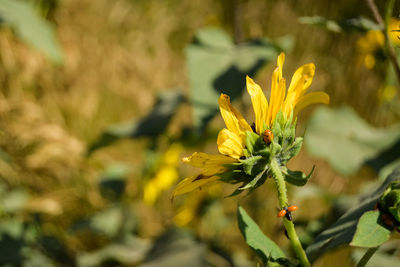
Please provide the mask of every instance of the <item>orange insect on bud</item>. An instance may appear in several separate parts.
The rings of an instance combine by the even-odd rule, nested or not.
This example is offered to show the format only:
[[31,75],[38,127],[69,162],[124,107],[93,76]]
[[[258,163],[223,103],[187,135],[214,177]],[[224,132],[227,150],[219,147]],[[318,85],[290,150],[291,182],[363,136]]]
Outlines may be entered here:
[[288,209],[289,212],[292,212],[297,210],[299,208],[296,206],[289,206]]
[[274,137],[272,131],[270,130],[266,130],[263,134],[263,139],[266,144],[270,144],[272,141]]
[[284,210],[279,211],[279,214],[278,212],[277,217],[282,217],[286,215],[287,211],[283,209]]

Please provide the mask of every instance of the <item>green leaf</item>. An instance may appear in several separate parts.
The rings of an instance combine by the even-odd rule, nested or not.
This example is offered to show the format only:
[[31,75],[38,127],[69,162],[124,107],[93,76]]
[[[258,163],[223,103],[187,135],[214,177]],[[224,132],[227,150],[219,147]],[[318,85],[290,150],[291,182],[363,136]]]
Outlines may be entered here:
[[105,171],[101,176],[99,183],[99,190],[103,198],[113,201],[120,200],[125,191],[126,183],[126,177],[129,173],[130,169],[129,165],[120,163],[121,164],[113,164],[107,167]]
[[270,239],[266,236],[264,234],[253,220],[248,215],[244,209],[240,206],[238,206],[237,214],[238,220],[238,224],[241,232],[246,242],[261,260],[263,263],[267,263],[269,261],[277,261],[283,259],[285,259],[285,255],[281,249]]
[[357,229],[355,234],[350,244],[351,246],[366,247],[370,248],[379,246],[389,239],[390,235],[390,230],[383,226],[383,224],[380,220],[380,213],[377,209],[376,211],[369,211],[363,214],[360,219],[357,225]]
[[62,63],[63,59],[63,52],[56,38],[55,32],[52,25],[38,14],[37,13],[33,4],[29,1],[9,0],[0,0],[0,17],[4,23],[14,28],[18,36],[24,41],[37,49],[46,55],[51,60],[56,63]]
[[[378,156],[393,146],[400,137],[400,124],[386,129],[374,128],[368,124],[356,114],[353,110],[348,107],[343,107],[335,109],[331,109],[327,107],[321,107],[314,112],[307,126],[307,131],[305,137],[305,144],[309,153],[315,156],[326,159],[335,170],[344,175],[349,175],[357,171],[360,166],[368,160],[371,165],[380,168],[385,165],[379,162]],[[400,150],[394,150],[390,152],[391,157],[387,156],[388,163],[400,155]]]
[[344,214],[332,225],[317,236],[311,245],[307,247],[306,252],[310,260],[314,260],[326,251],[337,247],[341,245],[350,243],[355,233],[359,219],[365,212],[373,210],[380,197],[390,183],[399,179],[400,179],[400,168],[398,168],[387,177],[380,187],[368,195],[361,198],[359,204],[355,205]]
[[285,174],[285,181],[291,184],[298,186],[303,186],[307,183],[313,172],[315,168],[315,166],[313,166],[313,167],[309,174],[307,175],[300,171],[292,171],[288,169],[287,170],[284,174]]
[[305,24],[307,24],[319,26],[331,31],[336,32],[340,32],[343,30],[342,29],[338,23],[336,21],[327,19],[323,17],[319,16],[314,16],[312,17],[301,17],[298,19],[300,23]]
[[217,28],[204,28],[206,29],[202,29],[197,32],[195,37],[195,41],[202,45],[216,48],[225,49],[230,49],[234,47],[234,44],[232,40],[229,35],[225,32]]
[[130,122],[109,126],[104,132],[99,139],[94,142],[89,148],[88,153],[89,154],[98,149],[107,146],[120,139],[127,138],[133,138],[146,137],[155,138],[164,132],[169,124],[170,121],[180,105],[184,100],[182,93],[172,91],[160,94],[150,114],[138,121],[134,120]]
[[245,79],[246,75],[253,76],[266,62],[275,61],[278,54],[282,49],[278,43],[273,43],[265,38],[238,45],[234,45],[232,39],[222,30],[214,28],[207,28],[201,30],[196,34],[195,39],[185,50],[190,86],[190,100],[193,110],[192,111],[194,128],[199,132],[203,131],[210,119],[218,112],[218,99],[221,93],[228,94],[233,100],[242,94],[245,84]]
[[313,16],[311,17],[301,17],[298,19],[300,23],[318,26],[334,32],[348,32],[352,31],[365,32],[369,30],[380,30],[383,28],[371,20],[363,17],[359,17],[347,19],[339,21],[330,20],[324,17],[318,16]]

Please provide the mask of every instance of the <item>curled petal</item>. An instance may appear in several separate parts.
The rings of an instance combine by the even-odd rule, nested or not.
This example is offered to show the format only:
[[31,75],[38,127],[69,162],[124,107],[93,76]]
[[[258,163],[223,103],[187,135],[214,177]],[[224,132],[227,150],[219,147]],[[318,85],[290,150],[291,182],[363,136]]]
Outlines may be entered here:
[[298,112],[304,108],[312,104],[320,103],[323,104],[329,104],[329,99],[330,101],[329,95],[324,92],[313,92],[299,98],[299,99],[296,105],[295,104],[294,116],[297,116]]
[[288,91],[288,93],[295,91],[297,95],[297,98],[304,94],[305,92],[310,86],[312,82],[315,72],[315,66],[313,63],[309,63],[304,65],[297,69],[292,78]]
[[239,158],[243,155],[243,151],[244,145],[241,139],[236,134],[232,132],[227,129],[223,129],[218,133],[217,143],[219,151],[221,154],[228,155],[231,157],[238,159]]
[[228,129],[243,139],[243,143],[244,142],[245,132],[248,131],[252,131],[251,128],[241,114],[230,104],[230,100],[229,96],[225,94],[221,94],[221,95],[218,102],[219,102],[220,111],[223,119]]
[[211,185],[209,184],[216,181],[221,177],[215,176],[206,176],[202,174],[198,174],[200,175],[191,176],[186,178],[179,183],[174,190],[172,194],[172,198],[173,198],[178,195],[180,195],[191,192],[198,188],[207,185]]
[[268,103],[266,98],[260,86],[253,81],[250,77],[246,76],[246,84],[247,90],[251,98],[252,103],[255,116],[255,120],[256,132],[260,135],[263,130],[264,124],[266,121],[267,114],[268,108]]

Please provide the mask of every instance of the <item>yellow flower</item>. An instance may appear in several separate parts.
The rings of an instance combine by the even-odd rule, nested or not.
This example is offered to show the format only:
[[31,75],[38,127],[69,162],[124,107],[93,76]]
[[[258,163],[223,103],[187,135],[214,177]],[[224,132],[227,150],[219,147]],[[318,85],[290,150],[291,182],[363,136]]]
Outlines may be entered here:
[[177,169],[179,161],[179,156],[182,150],[182,146],[179,144],[172,144],[167,151],[163,156],[160,162],[161,166],[152,179],[145,185],[143,199],[148,204],[154,204],[160,194],[165,190],[169,188],[176,182],[179,177],[179,174]]
[[[314,92],[307,94],[306,93],[312,82],[315,71],[315,65],[311,63],[303,65],[294,74],[288,89],[286,93],[286,81],[282,74],[282,70],[285,58],[284,52],[278,56],[277,66],[274,70],[272,76],[271,94],[269,104],[260,86],[253,81],[250,77],[246,77],[246,86],[251,99],[255,116],[255,125],[254,130],[257,136],[261,136],[266,129],[272,129],[276,117],[279,112],[282,113],[285,121],[294,121],[299,111],[311,104],[320,103],[329,104],[329,96],[323,92]],[[241,159],[246,156],[245,152],[247,144],[248,133],[253,131],[252,127],[248,124],[241,114],[231,105],[229,96],[221,94],[219,101],[220,112],[225,123],[226,127],[219,132],[217,140],[218,150],[223,155],[211,155],[200,152],[196,152],[189,157],[183,159],[184,162],[201,169],[200,174],[189,177],[180,182],[173,192],[173,196],[188,193],[202,186],[228,179],[223,175],[241,164]],[[257,180],[264,174],[265,169]]]
[[393,44],[396,46],[400,46],[400,19],[396,18],[391,18],[389,21],[387,28],[388,35],[391,42]]
[[380,88],[377,93],[378,93],[378,98],[379,102],[381,105],[385,103],[391,102],[395,97],[397,93],[397,89],[393,86],[391,85],[387,85],[385,86]]
[[357,49],[358,59],[366,68],[371,69],[374,67],[376,62],[375,57],[378,52],[382,50],[384,46],[385,40],[384,36],[382,32],[377,30],[369,30],[366,35],[360,38],[357,42]]

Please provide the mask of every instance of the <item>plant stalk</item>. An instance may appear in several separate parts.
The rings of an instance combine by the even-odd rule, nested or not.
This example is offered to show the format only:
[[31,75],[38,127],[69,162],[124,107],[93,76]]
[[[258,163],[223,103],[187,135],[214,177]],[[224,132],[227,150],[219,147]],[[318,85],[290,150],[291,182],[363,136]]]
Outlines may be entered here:
[[[309,267],[310,265],[309,261],[297,235],[293,222],[288,220],[284,216],[283,220],[284,226],[286,230],[291,243],[292,247],[300,261],[301,265],[305,267]],[[273,178],[278,192],[278,196],[279,204],[281,209],[288,206],[288,202],[286,186],[285,180],[278,163],[274,157],[270,164],[271,169]]]
[[368,262],[373,255],[378,249],[380,247],[372,247],[374,248],[369,248],[357,264],[356,267],[364,267]]

